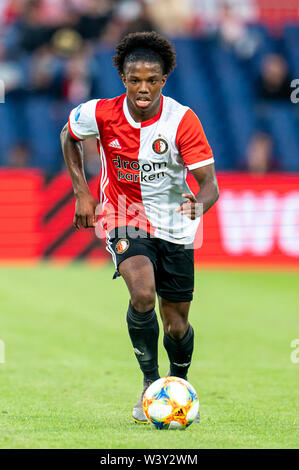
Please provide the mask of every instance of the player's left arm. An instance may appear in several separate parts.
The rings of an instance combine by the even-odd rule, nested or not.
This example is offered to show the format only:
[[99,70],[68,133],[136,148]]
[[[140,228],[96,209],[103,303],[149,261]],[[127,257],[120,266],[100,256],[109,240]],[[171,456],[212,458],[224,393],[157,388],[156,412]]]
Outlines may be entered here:
[[200,187],[199,191],[195,196],[191,193],[183,193],[181,198],[187,198],[187,201],[182,202],[177,211],[193,220],[209,210],[218,199],[219,195],[219,190],[216,176],[214,163],[202,167],[191,170]]
[[214,163],[192,170],[193,175],[200,186],[199,192],[195,196],[191,193],[183,193],[181,198],[187,198],[188,200],[181,203],[180,207],[178,207],[177,211],[193,220],[208,211],[217,200],[219,196],[219,190],[216,176]]
[[194,195],[190,193],[183,193],[181,197],[189,199],[187,201],[183,201],[177,210],[193,220],[209,209],[217,200],[219,196],[219,190],[215,170],[213,153],[206,136],[201,123],[199,119],[191,109],[187,110],[178,127],[176,138],[177,146],[184,161],[187,167],[193,174],[200,187],[198,194]]

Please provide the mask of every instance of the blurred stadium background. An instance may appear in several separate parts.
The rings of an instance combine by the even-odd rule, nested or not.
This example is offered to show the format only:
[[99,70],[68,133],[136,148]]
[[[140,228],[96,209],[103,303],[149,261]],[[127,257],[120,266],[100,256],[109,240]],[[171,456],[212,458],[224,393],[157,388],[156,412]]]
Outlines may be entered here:
[[[298,345],[299,207],[299,6],[297,0],[0,0],[0,79],[5,86],[5,101],[0,103],[0,407],[0,448],[106,448],[273,448],[298,447],[298,349],[293,351],[294,361],[290,361],[291,345]],[[60,144],[59,134],[72,108],[92,98],[108,98],[124,93],[124,88],[112,64],[113,47],[125,33],[144,30],[157,30],[172,40],[176,46],[178,67],[168,80],[164,93],[193,108],[200,118],[214,152],[220,191],[219,202],[203,217],[204,243],[196,252],[196,288],[190,316],[197,340],[189,379],[201,396],[201,424],[182,435],[155,434],[130,422],[131,408],[139,395],[141,380],[126,332],[125,313],[127,302],[126,286],[120,280],[112,282],[113,266],[103,240],[95,236],[94,230],[73,230],[74,199],[70,179],[65,169]],[[96,195],[100,165],[94,140],[84,142],[86,172],[92,192]],[[160,333],[160,373],[167,373],[168,363]]]
[[[112,97],[125,92],[112,62],[114,44],[127,32],[156,29],[171,39],[176,46],[178,67],[168,80],[164,93],[193,108],[200,118],[214,152],[221,191],[219,203],[205,218],[204,245],[197,255],[197,261],[206,264],[241,264],[298,266],[299,256],[298,227],[299,195],[299,98],[298,83],[292,81],[299,78],[299,6],[297,0],[229,0],[63,0],[0,0],[0,77],[5,87],[5,102],[0,104],[0,259],[13,260],[62,259],[109,259],[103,243],[90,232],[74,233],[71,225],[74,203],[70,180],[65,171],[60,145],[59,134],[72,108],[84,101],[97,97]],[[86,170],[94,194],[100,165],[94,141],[85,142]]]

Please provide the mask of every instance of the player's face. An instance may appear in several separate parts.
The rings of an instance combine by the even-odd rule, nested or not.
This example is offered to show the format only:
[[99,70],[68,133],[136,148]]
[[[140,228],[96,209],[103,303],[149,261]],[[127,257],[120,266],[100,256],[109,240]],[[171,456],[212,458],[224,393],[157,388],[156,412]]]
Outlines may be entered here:
[[125,73],[122,78],[127,91],[128,107],[135,120],[145,120],[149,119],[158,113],[159,109],[161,93],[163,86],[165,85],[167,76],[163,74],[161,66],[159,63],[154,63],[138,61],[126,65]]

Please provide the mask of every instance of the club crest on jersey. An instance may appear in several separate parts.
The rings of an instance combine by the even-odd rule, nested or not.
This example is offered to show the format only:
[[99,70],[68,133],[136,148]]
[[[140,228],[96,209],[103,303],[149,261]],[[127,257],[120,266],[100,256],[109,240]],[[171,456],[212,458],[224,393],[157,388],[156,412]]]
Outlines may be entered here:
[[129,248],[130,244],[128,240],[129,239],[120,239],[117,243],[115,249],[115,251],[119,254],[123,254]]
[[158,138],[153,142],[152,147],[155,153],[159,154],[163,154],[167,152],[168,148],[168,144],[166,140],[162,138]]

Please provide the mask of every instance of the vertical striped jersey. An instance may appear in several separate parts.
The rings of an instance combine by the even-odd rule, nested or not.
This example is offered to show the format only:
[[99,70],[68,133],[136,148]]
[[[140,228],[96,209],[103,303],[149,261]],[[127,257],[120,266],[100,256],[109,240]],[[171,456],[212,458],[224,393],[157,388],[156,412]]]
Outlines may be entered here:
[[182,193],[191,193],[186,181],[187,171],[214,163],[213,154],[200,121],[194,112],[188,107],[182,105],[173,99],[162,95],[159,113],[148,121],[135,122],[128,109],[126,94],[110,99],[95,99],[82,104],[71,111],[68,124],[70,133],[77,141],[96,136],[101,163],[99,186],[99,198],[101,205],[101,222],[107,234],[117,227],[130,226],[137,230],[142,229],[156,237],[179,244],[188,244],[193,242],[200,218],[192,220],[174,210],[182,203]]

